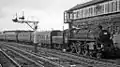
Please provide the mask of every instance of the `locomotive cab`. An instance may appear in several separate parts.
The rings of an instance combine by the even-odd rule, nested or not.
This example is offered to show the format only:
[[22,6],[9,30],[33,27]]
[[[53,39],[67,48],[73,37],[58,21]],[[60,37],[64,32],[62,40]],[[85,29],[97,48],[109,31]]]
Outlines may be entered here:
[[114,56],[114,51],[113,40],[109,37],[111,37],[110,33],[106,30],[101,30],[99,34],[99,38],[96,40],[97,44],[97,50],[100,54],[101,53],[102,56],[106,58]]
[[101,42],[105,42],[110,41],[110,37],[111,37],[109,32],[106,30],[102,30],[99,34],[99,39]]

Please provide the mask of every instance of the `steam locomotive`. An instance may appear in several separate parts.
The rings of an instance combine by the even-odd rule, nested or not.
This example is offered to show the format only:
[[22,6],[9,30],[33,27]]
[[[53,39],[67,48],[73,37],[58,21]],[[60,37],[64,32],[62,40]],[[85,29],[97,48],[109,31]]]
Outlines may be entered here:
[[[76,33],[80,33],[77,35],[72,36],[72,39],[70,36],[69,29],[66,30],[62,31],[58,30],[48,31],[45,31],[37,32],[37,41],[40,46],[49,48],[54,49],[65,50],[67,51],[76,53],[80,55],[95,57],[99,58],[106,57],[116,56],[116,49],[114,45],[113,44],[112,40],[110,38],[110,33],[106,30],[102,30],[99,35],[100,37],[101,38],[96,38],[95,34],[94,36],[93,33],[94,32],[87,31],[87,30],[83,32],[79,31],[80,32],[73,32]],[[8,33],[0,34],[0,40],[14,41],[19,42],[33,43],[34,37],[33,32],[23,32],[17,33],[13,32],[15,33]],[[73,38],[74,36],[74,40]]]

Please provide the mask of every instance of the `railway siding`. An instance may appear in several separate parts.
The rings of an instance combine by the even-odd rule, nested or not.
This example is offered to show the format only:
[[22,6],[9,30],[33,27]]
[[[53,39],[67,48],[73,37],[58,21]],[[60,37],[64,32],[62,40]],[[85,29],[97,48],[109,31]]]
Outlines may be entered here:
[[[36,57],[40,57],[38,59],[36,59],[39,62],[42,62],[38,60],[41,59],[44,60],[43,62],[45,63],[43,65],[46,67],[46,66],[50,66],[49,64],[53,64],[56,65],[55,67],[70,67],[70,66],[74,66],[74,63],[78,67],[80,66],[80,67],[87,67],[87,65],[82,65],[68,60],[65,60],[66,59],[58,58],[58,57],[54,57],[55,56],[47,55],[47,54],[45,54],[43,55],[43,54],[41,55],[41,53],[38,53],[36,54],[34,52],[29,51],[30,49],[28,48],[27,49],[23,49],[21,48],[19,50],[27,50],[23,52],[29,51],[28,53],[35,55]],[[9,47],[16,49],[16,47],[15,48],[11,46],[9,46]],[[44,62],[44,61],[47,61],[47,62]],[[17,47],[18,49],[19,47]],[[53,67],[52,65],[51,67]],[[43,56],[41,57],[41,56]],[[34,57],[34,56],[33,56]]]
[[[104,67],[120,67],[120,65],[115,63],[111,61],[108,61],[104,59],[99,60],[97,59],[91,58],[93,59],[82,56],[77,56],[70,53],[71,54],[65,53],[63,53],[51,50],[46,50],[44,51],[49,52],[47,53],[55,56],[62,56],[62,58],[68,59],[66,58],[70,59],[70,57],[72,61],[77,61],[75,62],[83,61],[87,63],[93,65],[91,66],[96,66],[101,67],[99,66]],[[76,59],[77,60],[72,60],[72,59]]]
[[0,67],[21,67],[18,63],[9,56],[1,49],[0,50]]
[[[10,47],[10,46],[6,46],[11,49],[9,49],[15,52],[16,51],[16,53],[21,53],[22,55],[26,55],[27,57],[32,58],[33,60],[36,60],[36,62],[42,62],[41,64],[46,67],[50,66],[49,67],[65,67],[61,65],[51,61],[43,57],[40,57],[35,55],[16,48]],[[43,64],[42,63],[43,63]]]
[[[15,59],[18,60],[19,63],[24,67],[25,65],[29,67],[30,66],[31,67],[35,67],[33,66],[38,67],[45,67],[40,64],[29,58],[15,51],[11,49],[7,48],[7,51],[8,49],[11,53],[12,54],[16,55],[15,56]],[[12,55],[12,56],[13,56],[14,55]],[[16,56],[17,56],[17,57],[16,58]]]
[[[104,61],[105,62],[95,59],[86,58],[81,56],[80,57],[76,56],[73,54],[64,53],[63,51],[63,53],[59,51],[56,50],[54,51],[50,49],[42,48],[40,48],[38,53],[39,55],[43,54],[47,56],[47,55],[52,56],[54,56],[54,58],[48,57],[46,57],[47,59],[52,60],[55,62],[56,60],[56,62],[60,62],[61,64],[61,60],[63,59],[65,59],[63,60],[68,59],[72,61],[76,61],[77,63],[80,62],[82,63],[80,64],[84,64],[89,66],[98,67],[120,67],[120,65],[119,65],[112,63],[111,63],[107,61],[106,62]],[[10,44],[12,48],[12,46],[15,47],[20,48],[20,49],[28,51],[31,53],[34,51],[33,47],[31,47],[24,45],[26,46],[21,45],[23,46],[19,45],[13,43],[11,44],[11,43],[7,45],[9,46]],[[73,65],[71,61],[71,65],[75,66],[74,65],[74,63]],[[59,60],[60,58],[60,61]],[[85,62],[87,63],[84,63]]]

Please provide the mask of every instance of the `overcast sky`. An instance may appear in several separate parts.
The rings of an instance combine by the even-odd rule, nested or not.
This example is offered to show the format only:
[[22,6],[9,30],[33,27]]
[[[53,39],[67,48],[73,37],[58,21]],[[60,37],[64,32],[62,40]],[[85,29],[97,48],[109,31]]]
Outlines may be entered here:
[[[26,19],[27,17],[28,19],[29,20],[37,20],[41,23],[38,24],[39,28],[38,26],[39,29],[37,30],[49,30],[53,28],[54,29],[62,29],[63,23],[63,13],[64,11],[69,9],[74,6],[78,4],[84,3],[89,1],[91,0],[0,0],[0,31],[7,30],[31,30],[31,28],[27,25],[26,24],[14,23],[12,21],[13,16],[14,18],[16,11],[20,17],[22,15],[22,11],[24,11]],[[67,27],[66,25],[65,28]]]

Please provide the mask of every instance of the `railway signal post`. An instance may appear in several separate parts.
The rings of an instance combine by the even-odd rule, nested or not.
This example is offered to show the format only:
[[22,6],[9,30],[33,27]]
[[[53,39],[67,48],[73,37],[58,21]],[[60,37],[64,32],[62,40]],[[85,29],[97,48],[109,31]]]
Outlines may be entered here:
[[[13,22],[20,23],[25,23],[30,27],[33,29],[34,33],[34,43],[35,47],[34,51],[37,52],[37,47],[38,43],[37,40],[37,36],[36,31],[37,33],[37,26],[38,28],[37,23],[38,25],[39,21],[31,21],[25,20],[24,14],[22,17],[17,17],[17,13],[16,15],[16,18],[12,19]],[[30,24],[30,23],[34,25],[33,28]]]

